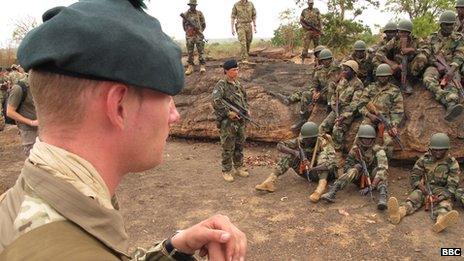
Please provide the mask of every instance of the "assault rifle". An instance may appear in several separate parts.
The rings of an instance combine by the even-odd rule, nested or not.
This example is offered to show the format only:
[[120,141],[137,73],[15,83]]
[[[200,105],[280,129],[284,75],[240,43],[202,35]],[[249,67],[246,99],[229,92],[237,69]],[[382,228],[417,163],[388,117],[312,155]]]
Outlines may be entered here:
[[[407,91],[408,89],[407,83],[408,67],[408,55],[402,53],[401,58],[401,87],[402,91]],[[400,41],[401,41],[401,50],[407,48],[407,42],[406,40],[402,38]]]
[[430,184],[427,179],[427,174],[424,174],[424,177],[423,182],[425,186],[426,190],[424,194],[428,194],[427,195],[425,199],[425,211],[429,211],[430,209],[430,216],[433,220],[434,216],[434,203],[436,199],[436,198],[433,194]]
[[181,13],[180,15],[185,23],[189,26],[193,28],[193,29],[196,33],[196,34],[200,36],[200,37],[204,42],[208,42],[205,38],[203,32],[202,33],[201,28],[198,27],[195,22],[190,19],[187,18],[184,13]]
[[321,97],[321,95],[323,95],[328,89],[328,87],[325,87],[319,91],[319,97],[318,95],[317,99],[312,99],[310,103],[309,103],[307,107],[307,112],[308,110],[309,114],[311,114],[316,104]]
[[436,59],[438,64],[437,67],[443,67],[446,73],[442,80],[441,79],[440,85],[443,87],[447,85],[448,84],[448,80],[446,76],[448,73],[452,73],[452,78],[451,80],[452,82],[458,90],[460,95],[464,98],[464,94],[463,85],[462,87],[459,71],[457,74],[455,71],[451,72],[451,68],[444,57],[441,53],[435,56]]
[[250,118],[248,115],[249,114],[248,110],[247,110],[239,105],[235,104],[234,105],[230,102],[224,99],[222,99],[222,103],[229,109],[238,114],[239,117],[248,121],[252,124],[259,128],[261,126]]
[[372,193],[373,187],[372,189],[372,184],[369,173],[367,167],[366,163],[363,158],[360,148],[357,148],[356,153],[357,158],[360,162],[362,167],[361,186],[361,187],[365,187],[367,185],[366,189],[367,189],[370,195],[372,201],[374,201],[374,198]]
[[300,174],[306,176],[309,182],[309,165],[310,163],[300,143],[300,141],[298,141],[298,148],[300,163],[299,170]]
[[305,29],[309,30],[314,31],[318,34],[321,35],[321,30],[317,28],[314,24],[307,22],[301,19],[300,22]]
[[[378,131],[383,135],[383,133],[382,129],[385,127],[390,134],[393,127],[391,124],[382,114],[378,112],[374,104],[369,102],[366,106],[366,107],[370,113],[374,115],[375,118],[379,121],[381,125],[380,129],[382,130]],[[394,135],[392,135],[393,140],[399,145],[401,150],[405,149],[398,134]]]

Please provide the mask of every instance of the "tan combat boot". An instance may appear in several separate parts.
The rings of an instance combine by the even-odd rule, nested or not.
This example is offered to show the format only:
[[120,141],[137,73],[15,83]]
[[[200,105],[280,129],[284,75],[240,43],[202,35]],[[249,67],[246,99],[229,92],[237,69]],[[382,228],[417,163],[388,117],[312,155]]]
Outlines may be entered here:
[[193,73],[194,69],[193,65],[191,65],[189,64],[185,73],[187,75],[189,75]]
[[310,196],[310,198],[311,202],[316,203],[320,200],[321,195],[326,191],[327,184],[327,180],[325,179],[320,179],[318,183],[318,185],[316,189]]
[[201,65],[200,68],[200,73],[205,73],[206,72],[206,68],[205,65]]
[[241,166],[241,167],[236,168],[236,174],[241,177],[248,177],[249,175],[249,173],[245,167]]
[[225,181],[226,180],[228,182],[232,182],[234,181],[234,177],[232,175],[232,171],[228,171],[224,172],[223,170],[222,175]]
[[459,214],[456,210],[453,210],[445,214],[438,216],[437,219],[436,223],[433,226],[433,231],[437,233],[441,232],[442,231],[449,226],[452,225],[456,224],[458,220]]
[[277,176],[273,173],[262,183],[258,185],[255,186],[256,191],[257,190],[270,192],[274,192],[276,189],[275,185],[277,178]]
[[399,206],[398,200],[394,197],[391,197],[388,201],[388,209],[389,219],[392,224],[399,224],[401,220],[404,216],[406,216],[407,211],[405,206]]

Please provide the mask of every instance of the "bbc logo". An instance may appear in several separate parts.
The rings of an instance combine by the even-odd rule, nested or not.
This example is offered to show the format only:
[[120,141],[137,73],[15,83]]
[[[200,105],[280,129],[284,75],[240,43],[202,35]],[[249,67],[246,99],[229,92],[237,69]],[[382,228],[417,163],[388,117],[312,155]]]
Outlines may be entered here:
[[461,256],[461,248],[441,248],[441,256]]

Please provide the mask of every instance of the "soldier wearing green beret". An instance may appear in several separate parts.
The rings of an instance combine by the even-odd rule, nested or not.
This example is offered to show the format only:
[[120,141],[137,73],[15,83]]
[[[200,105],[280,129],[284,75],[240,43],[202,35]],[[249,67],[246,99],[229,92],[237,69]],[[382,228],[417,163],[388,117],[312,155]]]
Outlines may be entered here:
[[300,16],[300,23],[304,30],[303,48],[301,56],[301,62],[303,63],[308,54],[308,49],[312,41],[314,47],[318,46],[320,37],[322,33],[322,28],[321,17],[319,9],[313,7],[315,2],[312,0],[307,0],[308,7],[303,10]]
[[231,19],[232,35],[236,35],[234,34],[237,33],[241,48],[241,58],[243,63],[248,63],[250,47],[252,42],[253,36],[253,31],[257,34],[256,19],[256,10],[252,2],[247,0],[240,0],[235,3],[232,9]]
[[431,218],[437,222],[433,226],[433,231],[440,232],[457,222],[459,214],[457,211],[452,209],[451,197],[456,193],[459,182],[460,167],[456,159],[449,154],[450,144],[449,137],[443,133],[437,133],[431,137],[430,142],[429,151],[417,160],[413,168],[410,178],[411,186],[413,190],[404,203],[400,205],[398,201],[395,197],[391,197],[388,202],[389,221],[394,224],[399,224],[402,218],[415,212],[424,206],[427,211],[430,211]]
[[183,14],[183,28],[186,33],[186,45],[188,53],[188,66],[185,74],[190,75],[194,70],[194,51],[195,45],[198,51],[198,55],[200,66],[200,72],[202,73],[206,72],[204,55],[204,51],[205,41],[203,33],[206,27],[206,24],[204,16],[202,12],[196,9],[197,4],[197,0],[190,0],[188,5],[190,6],[189,10]]
[[232,169],[235,166],[235,173],[241,177],[247,177],[250,175],[244,165],[243,158],[243,148],[246,137],[245,134],[245,119],[240,114],[241,111],[245,116],[249,116],[249,109],[246,92],[238,80],[239,69],[236,60],[228,60],[223,64],[224,73],[226,77],[218,82],[213,90],[212,99],[212,103],[217,120],[218,127],[220,130],[220,136],[222,148],[222,174],[224,179],[229,182],[233,182]]
[[246,236],[224,216],[217,215],[189,228],[180,231],[146,249],[138,248],[133,255],[128,254],[129,240],[115,194],[121,179],[129,173],[144,171],[161,164],[170,126],[180,118],[172,98],[183,89],[184,77],[180,48],[162,30],[159,21],[146,13],[142,1],[130,0],[89,0],[77,2],[68,7],[54,8],[44,14],[44,23],[28,33],[18,48],[18,58],[22,66],[30,72],[30,89],[34,98],[40,125],[39,139],[34,146],[15,185],[0,197],[0,260],[152,260],[196,260],[192,255],[197,251],[208,255],[210,260],[244,260],[246,253]]
[[275,192],[277,179],[284,174],[291,168],[300,176],[306,180],[319,183],[314,192],[310,196],[310,200],[314,203],[318,202],[321,195],[325,192],[328,182],[334,179],[337,167],[335,160],[335,151],[333,147],[331,137],[327,134],[319,135],[317,123],[307,122],[302,127],[298,138],[278,143],[277,149],[281,152],[287,154],[279,160],[275,169],[264,182],[255,186],[255,190],[270,192]]

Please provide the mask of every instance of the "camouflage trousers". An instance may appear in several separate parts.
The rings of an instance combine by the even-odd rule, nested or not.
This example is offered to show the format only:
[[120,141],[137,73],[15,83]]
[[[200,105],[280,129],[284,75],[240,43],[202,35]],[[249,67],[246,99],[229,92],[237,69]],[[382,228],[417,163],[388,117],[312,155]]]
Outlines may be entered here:
[[302,93],[301,91],[297,91],[293,93],[288,97],[290,103],[293,103],[300,102],[302,97]]
[[202,38],[198,36],[194,37],[187,37],[186,40],[186,44],[188,55],[188,64],[193,65],[194,63],[194,50],[195,46],[196,46],[199,58],[199,64],[203,65],[204,63],[205,65],[204,52],[204,48],[205,44]]
[[386,129],[382,132],[384,133],[379,133],[379,123],[373,123],[370,118],[366,117],[362,121],[361,125],[370,125],[376,129],[377,131],[377,136],[380,137],[384,137],[381,140],[383,149],[386,151],[388,157],[392,157],[394,149],[393,139],[390,135]]
[[319,44],[320,35],[310,31],[306,31],[304,34],[303,43],[303,48],[301,56],[302,58],[306,58],[308,54],[308,50],[311,43],[313,43],[313,48],[317,47]]
[[[334,182],[339,186],[340,190],[341,189],[345,188],[349,183],[354,183],[359,186],[361,185],[361,181],[362,173],[355,168],[350,168]],[[381,169],[375,168],[370,172],[370,177],[371,181],[376,178],[380,180],[376,188],[377,188],[381,185],[388,185],[388,171],[384,169]]]
[[252,27],[251,23],[238,23],[234,26],[236,26],[236,28],[238,39],[240,43],[241,49],[241,59],[246,61],[249,57],[249,52],[253,37]]
[[[291,168],[300,176],[306,179],[307,180],[308,179],[314,182],[320,181],[318,180],[321,179],[325,179],[329,181],[334,180],[335,176],[335,173],[328,171],[314,171],[310,172],[309,177],[308,177],[303,174],[301,174],[299,170],[300,166],[300,160],[297,158],[290,155],[284,155],[279,161],[274,171],[274,174],[278,177],[283,175],[284,174]],[[321,164],[323,163],[318,163]]]
[[457,189],[455,193],[455,197],[458,202],[462,202],[460,203],[463,204],[464,207],[464,188],[460,188],[458,189]]
[[423,77],[423,82],[427,89],[433,93],[435,99],[442,104],[447,108],[451,105],[455,105],[455,104],[459,103],[459,93],[457,89],[454,85],[448,84],[444,89],[440,85],[440,74],[437,68],[433,66],[429,66],[425,71]]
[[245,133],[245,123],[238,121],[233,121],[226,119],[221,122],[220,131],[220,137],[222,148],[222,168],[223,172],[231,171],[233,166],[237,168],[243,166],[243,146],[246,138]]
[[331,111],[329,114],[323,121],[319,127],[319,132],[320,134],[325,133],[332,133],[333,143],[334,147],[336,151],[340,151],[342,149],[343,145],[344,136],[345,134],[349,129],[353,120],[353,117],[350,117],[346,118],[342,121],[336,124],[335,123],[335,122],[337,118],[335,112]]
[[[421,190],[417,189],[416,189],[409,195],[405,203],[401,204],[406,207],[407,211],[408,216],[409,215],[420,209],[421,207],[425,205],[426,196],[424,194]],[[452,210],[452,202],[449,200],[443,200],[439,202],[434,202],[433,206],[433,210],[434,214],[433,218],[436,219],[437,216],[445,214],[450,211]]]

